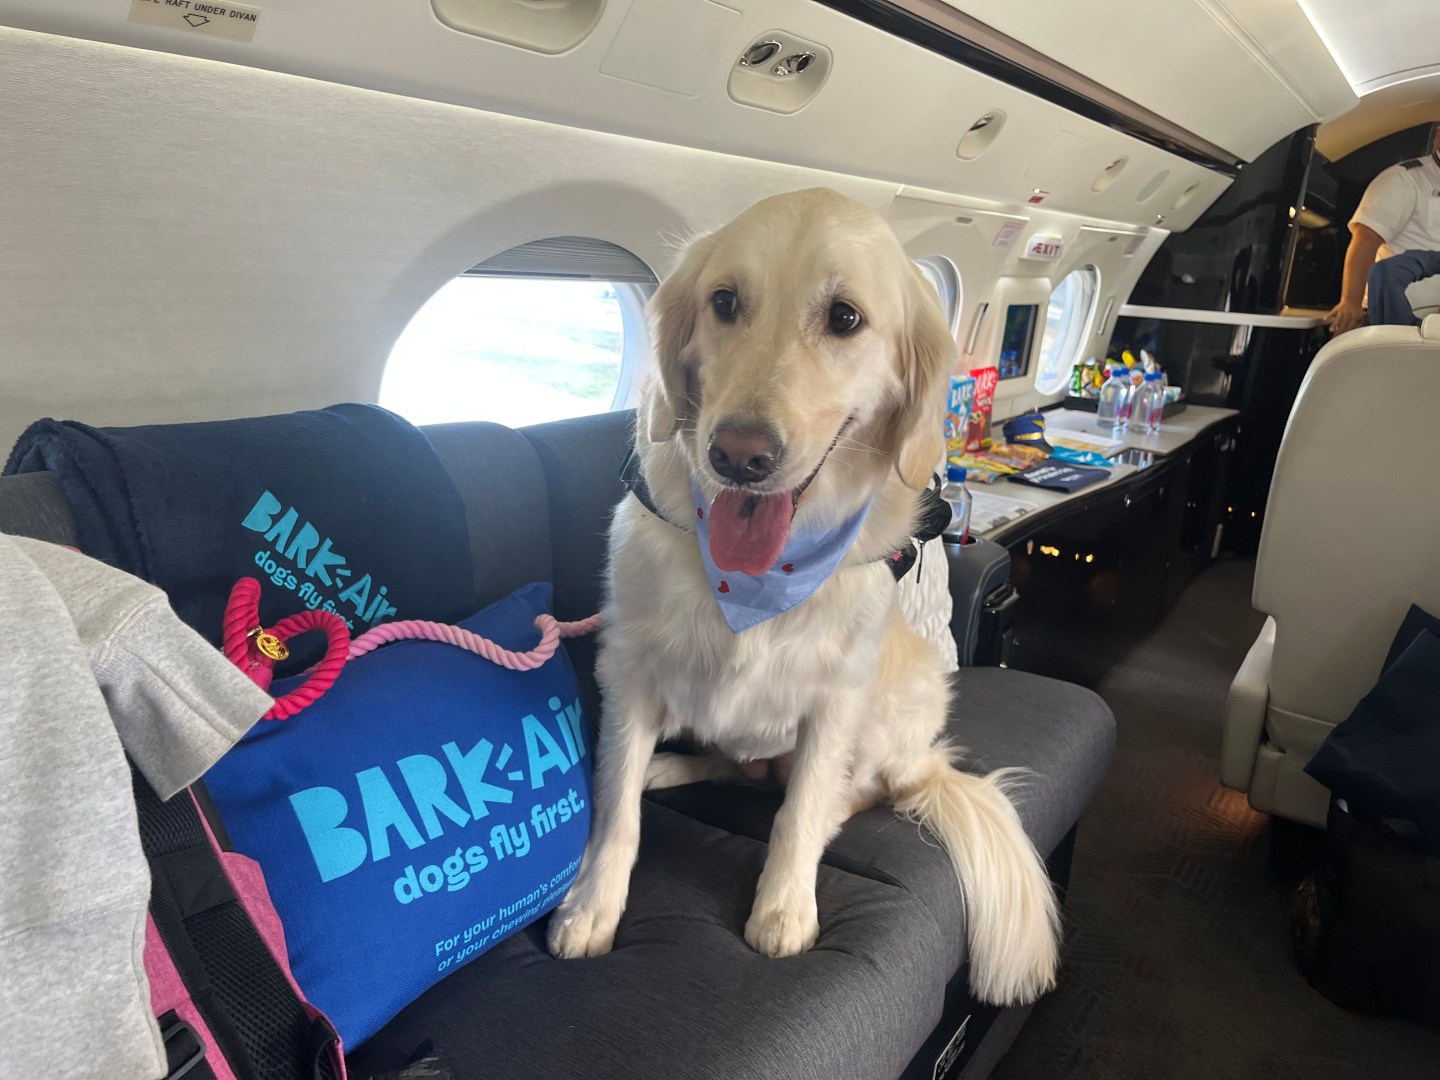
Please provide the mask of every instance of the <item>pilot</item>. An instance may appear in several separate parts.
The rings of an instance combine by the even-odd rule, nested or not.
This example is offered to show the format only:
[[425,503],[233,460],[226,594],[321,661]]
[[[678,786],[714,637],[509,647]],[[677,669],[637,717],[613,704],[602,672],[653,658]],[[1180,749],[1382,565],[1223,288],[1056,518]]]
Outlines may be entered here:
[[1341,302],[1324,317],[1333,334],[1346,333],[1366,320],[1362,304],[1368,280],[1368,320],[1370,324],[1413,325],[1417,324],[1405,287],[1418,280],[1440,274],[1440,126],[1436,128],[1430,155],[1403,161],[1382,171],[1369,185],[1349,225],[1352,237],[1345,259]]

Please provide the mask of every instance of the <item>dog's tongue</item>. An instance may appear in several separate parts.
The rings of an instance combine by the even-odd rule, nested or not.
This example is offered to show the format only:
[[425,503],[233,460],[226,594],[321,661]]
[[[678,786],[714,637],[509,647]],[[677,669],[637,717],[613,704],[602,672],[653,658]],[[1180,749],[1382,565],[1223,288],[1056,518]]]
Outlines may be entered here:
[[709,511],[710,551],[715,564],[720,570],[758,576],[766,572],[778,561],[787,541],[794,509],[792,493],[786,492],[762,496],[727,488],[717,496]]

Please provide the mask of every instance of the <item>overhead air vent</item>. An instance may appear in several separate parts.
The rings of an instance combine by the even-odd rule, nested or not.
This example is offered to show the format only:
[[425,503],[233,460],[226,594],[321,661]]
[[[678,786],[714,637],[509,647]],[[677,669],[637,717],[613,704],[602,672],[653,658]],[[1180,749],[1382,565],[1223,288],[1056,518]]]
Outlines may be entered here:
[[1153,197],[1168,179],[1170,175],[1169,170],[1162,170],[1148,181],[1136,196],[1137,203],[1144,203]]
[[981,156],[997,139],[1006,122],[1006,114],[1001,110],[995,109],[987,112],[976,119],[962,137],[956,149],[956,156],[962,160],[971,161]]
[[1119,177],[1128,164],[1128,157],[1122,156],[1113,161],[1101,172],[1092,185],[1092,192],[1102,193],[1109,189]]
[[1197,181],[1184,189],[1172,205],[1172,211],[1178,211],[1187,205],[1200,190],[1201,184]]
[[745,48],[732,67],[728,84],[729,96],[737,103],[784,114],[797,112],[815,98],[828,76],[832,61],[830,51],[823,46],[784,31],[774,31],[761,35]]
[[575,236],[560,236],[530,242],[514,247],[488,259],[467,271],[465,276],[516,276],[532,278],[564,278],[654,284],[658,279],[643,261],[623,247],[598,239]]
[[586,39],[596,26],[604,10],[606,0],[431,0],[436,16],[446,25],[461,32],[545,54],[557,54],[573,48]]

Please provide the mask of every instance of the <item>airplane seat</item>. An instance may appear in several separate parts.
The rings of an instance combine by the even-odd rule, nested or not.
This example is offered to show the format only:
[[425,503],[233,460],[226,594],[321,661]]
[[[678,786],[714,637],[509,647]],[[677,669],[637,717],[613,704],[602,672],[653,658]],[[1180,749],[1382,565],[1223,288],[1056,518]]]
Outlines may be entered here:
[[1440,274],[1414,282],[1406,289],[1407,296],[1411,303],[1414,315],[1422,322],[1431,315],[1440,313]]
[[1227,786],[1244,791],[1255,810],[1323,827],[1330,793],[1303,771],[1313,752],[1374,684],[1392,639],[1411,603],[1440,613],[1440,407],[1440,314],[1433,314],[1419,327],[1365,327],[1334,338],[1316,355],[1294,403],[1277,457],[1256,564],[1252,603],[1269,617],[1232,682],[1224,722],[1220,780]]

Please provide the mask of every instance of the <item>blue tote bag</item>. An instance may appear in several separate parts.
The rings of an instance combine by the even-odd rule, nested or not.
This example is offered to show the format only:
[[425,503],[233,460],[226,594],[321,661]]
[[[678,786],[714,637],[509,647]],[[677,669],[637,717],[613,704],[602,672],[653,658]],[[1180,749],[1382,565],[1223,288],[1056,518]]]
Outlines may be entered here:
[[[577,873],[590,828],[590,762],[575,673],[563,648],[537,670],[512,671],[447,643],[405,640],[351,660],[325,694],[290,720],[262,721],[203,778],[235,850],[259,862],[284,927],[292,972],[308,998],[329,1017],[350,1048],[360,1044],[431,985],[558,905]],[[534,583],[458,624],[513,651],[531,650],[540,638],[534,620],[550,610],[551,586]],[[276,681],[270,692],[279,697],[304,680]]]

